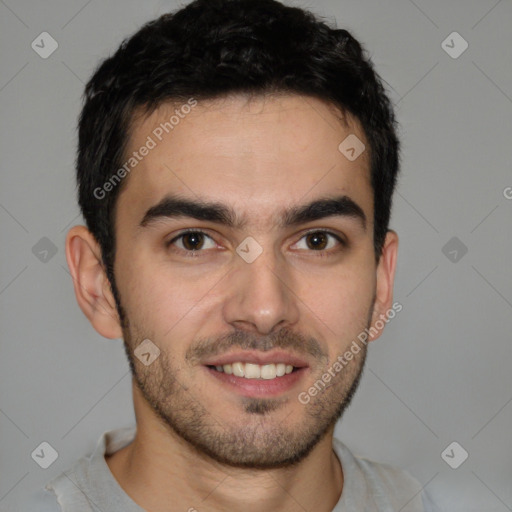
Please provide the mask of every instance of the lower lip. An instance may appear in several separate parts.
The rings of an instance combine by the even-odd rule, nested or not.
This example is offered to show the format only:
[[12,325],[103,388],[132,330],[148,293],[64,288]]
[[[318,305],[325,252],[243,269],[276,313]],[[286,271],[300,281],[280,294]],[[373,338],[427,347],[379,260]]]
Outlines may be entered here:
[[258,398],[275,397],[290,391],[300,380],[304,378],[308,370],[305,366],[281,377],[277,377],[273,379],[247,379],[243,377],[238,377],[232,374],[230,375],[208,367],[204,367],[211,375],[224,385],[244,396]]

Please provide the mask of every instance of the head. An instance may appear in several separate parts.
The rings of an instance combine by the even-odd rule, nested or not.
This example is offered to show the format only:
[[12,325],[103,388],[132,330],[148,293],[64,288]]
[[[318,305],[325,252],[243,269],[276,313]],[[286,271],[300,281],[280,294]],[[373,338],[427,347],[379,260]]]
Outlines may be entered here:
[[[171,432],[211,458],[230,465],[263,468],[293,464],[303,459],[335,424],[355,392],[365,363],[366,343],[339,372],[331,369],[359,335],[390,309],[398,239],[388,227],[398,168],[398,147],[393,112],[381,82],[358,42],[345,30],[333,29],[310,13],[269,0],[200,0],[147,24],[102,63],[88,83],[79,124],[77,171],[80,206],[88,227],[74,227],[67,237],[67,254],[79,304],[98,332],[109,338],[123,337],[142,409],[155,416]],[[297,397],[315,384],[329,369],[332,379],[306,403]],[[238,371],[262,376],[242,382],[228,373]],[[295,367],[291,373],[276,377],[283,364]],[[136,355],[143,346],[146,362]],[[237,363],[260,363],[259,367]]]

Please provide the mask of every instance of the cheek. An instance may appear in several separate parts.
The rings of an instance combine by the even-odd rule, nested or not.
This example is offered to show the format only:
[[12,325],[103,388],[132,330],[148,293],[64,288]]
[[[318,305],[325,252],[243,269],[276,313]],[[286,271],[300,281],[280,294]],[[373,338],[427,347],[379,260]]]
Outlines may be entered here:
[[[209,327],[222,330],[222,307],[240,284],[238,279],[231,280],[228,267],[218,265],[189,267],[159,260],[139,250],[135,257],[117,261],[116,273],[122,301],[133,328],[137,328],[148,337],[152,336],[176,347],[181,339],[185,346],[191,339]],[[362,250],[353,253],[339,264],[329,266],[297,264],[290,264],[286,281],[291,290],[284,290],[289,295],[287,300],[296,301],[300,314],[299,322],[303,331],[324,339],[336,350],[340,350],[367,327],[368,314],[375,288],[375,274],[370,259],[365,259],[365,255]]]
[[366,328],[370,309],[374,297],[375,281],[373,274],[369,269],[362,270],[352,269],[338,269],[323,276],[317,275],[306,278],[302,277],[304,282],[303,291],[299,296],[307,307],[304,310],[320,328],[326,340],[331,340],[329,346],[343,347],[350,343],[354,337]]
[[172,336],[184,325],[192,323],[199,325],[201,319],[209,302],[209,290],[215,291],[215,284],[222,277],[213,273],[204,274],[200,277],[186,276],[184,271],[162,262],[145,260],[142,255],[129,261],[120,262],[115,272],[119,282],[118,286],[123,304],[133,327],[137,326],[151,332],[157,338],[164,338]]

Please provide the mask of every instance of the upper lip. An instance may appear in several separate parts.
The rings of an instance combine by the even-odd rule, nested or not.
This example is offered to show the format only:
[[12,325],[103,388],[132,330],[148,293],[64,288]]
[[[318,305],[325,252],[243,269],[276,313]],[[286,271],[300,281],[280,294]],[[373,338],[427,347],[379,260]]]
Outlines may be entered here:
[[206,360],[203,364],[207,366],[221,366],[238,362],[249,363],[261,365],[265,365],[274,363],[277,364],[281,363],[300,368],[309,366],[307,362],[302,358],[292,353],[280,350],[274,350],[269,352],[253,351],[239,351],[221,355]]

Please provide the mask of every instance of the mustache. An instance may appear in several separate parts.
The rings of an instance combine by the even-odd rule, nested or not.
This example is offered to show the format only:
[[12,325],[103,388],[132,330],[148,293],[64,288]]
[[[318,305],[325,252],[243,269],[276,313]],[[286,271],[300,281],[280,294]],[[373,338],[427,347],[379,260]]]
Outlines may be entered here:
[[266,336],[258,336],[242,330],[237,330],[213,340],[209,338],[198,341],[187,350],[185,355],[185,359],[193,364],[215,356],[221,355],[234,349],[251,350],[265,352],[277,349],[291,350],[300,355],[308,355],[320,360],[327,360],[328,356],[326,352],[322,349],[320,344],[315,338],[296,333],[287,328],[283,328],[274,334]]

